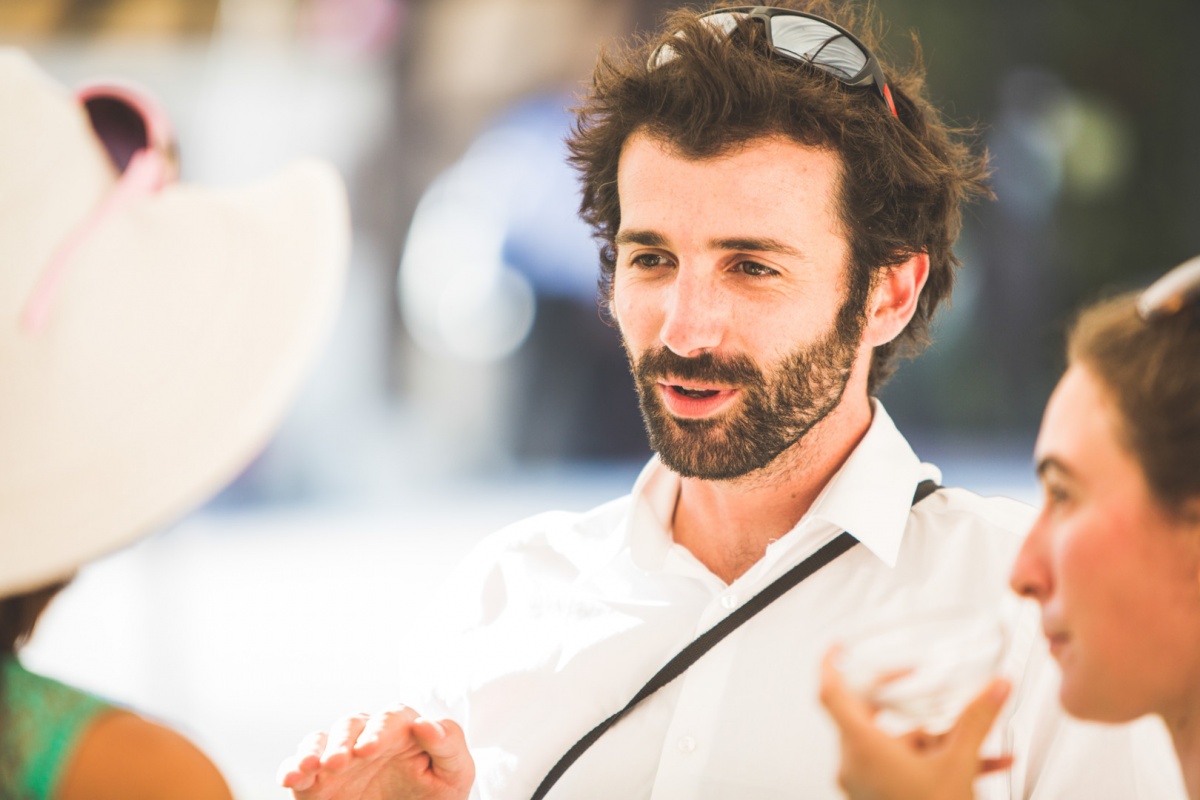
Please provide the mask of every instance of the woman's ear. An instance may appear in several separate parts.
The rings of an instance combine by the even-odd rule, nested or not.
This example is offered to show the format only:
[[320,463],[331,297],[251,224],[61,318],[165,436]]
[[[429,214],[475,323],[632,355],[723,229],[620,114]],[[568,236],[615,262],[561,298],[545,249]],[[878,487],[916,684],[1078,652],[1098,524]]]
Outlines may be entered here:
[[1198,536],[1200,536],[1200,496],[1194,496],[1183,501],[1180,510],[1180,516],[1184,523],[1193,529]]
[[1200,585],[1200,496],[1186,498],[1174,511],[1173,515],[1178,525],[1181,529],[1180,534],[1186,537],[1190,545],[1189,551],[1193,557],[1192,561],[1194,565],[1196,582]]
[[915,313],[921,292],[929,276],[929,256],[923,252],[913,256],[903,263],[884,269],[876,276],[868,308],[867,325],[864,338],[873,348],[891,341],[903,331]]

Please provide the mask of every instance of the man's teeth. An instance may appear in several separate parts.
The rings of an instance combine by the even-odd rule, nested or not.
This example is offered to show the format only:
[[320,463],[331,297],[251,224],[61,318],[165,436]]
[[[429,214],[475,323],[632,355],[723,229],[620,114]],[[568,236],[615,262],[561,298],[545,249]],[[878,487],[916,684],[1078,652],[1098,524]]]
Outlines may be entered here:
[[678,392],[688,397],[699,398],[710,397],[717,394],[718,390],[696,389],[680,386],[672,387]]

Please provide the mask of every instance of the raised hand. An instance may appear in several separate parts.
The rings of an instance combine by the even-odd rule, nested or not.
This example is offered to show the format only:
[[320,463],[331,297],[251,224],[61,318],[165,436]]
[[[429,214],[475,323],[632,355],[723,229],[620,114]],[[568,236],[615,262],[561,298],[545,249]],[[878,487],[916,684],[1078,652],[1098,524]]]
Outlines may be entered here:
[[291,790],[296,800],[457,800],[468,797],[474,779],[475,769],[461,728],[451,720],[433,721],[421,717],[411,708],[398,706],[375,714],[361,714],[339,720],[328,732],[316,732],[304,739],[295,753],[281,764],[278,777],[281,785]]
[[972,784],[979,775],[1008,768],[1012,758],[979,759],[979,750],[1007,697],[1011,686],[1003,679],[995,679],[967,706],[953,728],[944,734],[934,735],[919,731],[896,737],[879,730],[874,721],[875,710],[846,687],[835,664],[836,649],[827,653],[822,664],[821,701],[840,729],[842,754],[839,783],[851,800],[969,800],[974,796]]

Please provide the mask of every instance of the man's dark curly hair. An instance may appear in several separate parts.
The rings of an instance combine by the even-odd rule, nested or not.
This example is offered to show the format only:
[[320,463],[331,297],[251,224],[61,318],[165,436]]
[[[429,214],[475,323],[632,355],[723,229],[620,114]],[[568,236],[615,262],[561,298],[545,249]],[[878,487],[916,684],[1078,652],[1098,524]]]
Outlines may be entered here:
[[[581,213],[601,242],[601,291],[603,302],[610,300],[616,261],[614,242],[621,220],[617,181],[619,157],[630,135],[640,130],[670,143],[680,154],[697,160],[717,156],[756,138],[779,134],[806,146],[827,148],[839,154],[842,164],[838,215],[850,240],[850,300],[863,309],[877,273],[923,252],[929,254],[930,272],[914,318],[896,340],[875,349],[869,384],[872,394],[892,374],[897,357],[917,355],[929,342],[929,324],[938,305],[950,295],[958,262],[952,250],[962,224],[964,202],[990,193],[985,184],[988,158],[970,147],[971,130],[950,127],[925,96],[923,64],[916,39],[914,65],[902,72],[879,56],[878,18],[870,8],[861,14],[852,6],[824,0],[767,3],[819,15],[848,29],[876,54],[890,85],[899,119],[893,116],[875,88],[850,88],[823,71],[770,53],[760,24],[746,19],[730,36],[699,20],[700,11],[686,9],[671,13],[660,33],[635,37],[625,45],[602,52],[594,70],[591,89],[581,101],[568,146],[583,183]],[[669,42],[675,56],[656,67],[648,65],[652,52]]]

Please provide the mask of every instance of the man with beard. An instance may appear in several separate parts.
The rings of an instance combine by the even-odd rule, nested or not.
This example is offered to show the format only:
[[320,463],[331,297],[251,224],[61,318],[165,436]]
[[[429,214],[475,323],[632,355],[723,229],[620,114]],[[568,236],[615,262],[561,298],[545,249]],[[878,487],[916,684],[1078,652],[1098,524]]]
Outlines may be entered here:
[[831,644],[851,631],[947,609],[999,613],[1012,631],[1004,668],[1016,680],[1011,704],[999,692],[982,696],[969,720],[948,735],[973,737],[985,746],[979,798],[1163,798],[1153,762],[1135,756],[1129,730],[1087,729],[1064,720],[1054,700],[1054,677],[1038,635],[1037,613],[1007,591],[1007,571],[1032,514],[1021,504],[946,487],[916,503],[918,487],[941,476],[919,461],[873,396],[899,354],[921,348],[934,310],[950,293],[962,202],[984,192],[985,161],[952,135],[923,95],[920,74],[884,68],[848,30],[845,9],[821,6],[812,13],[745,7],[708,13],[677,12],[659,37],[601,57],[569,145],[583,177],[583,214],[602,240],[602,293],[627,349],[655,456],[628,495],[584,514],[550,513],[519,523],[485,540],[458,574],[447,599],[431,606],[445,639],[413,645],[412,705],[349,718],[305,741],[281,769],[281,782],[299,798],[381,797],[837,798],[838,736],[818,704],[818,663]]

